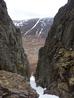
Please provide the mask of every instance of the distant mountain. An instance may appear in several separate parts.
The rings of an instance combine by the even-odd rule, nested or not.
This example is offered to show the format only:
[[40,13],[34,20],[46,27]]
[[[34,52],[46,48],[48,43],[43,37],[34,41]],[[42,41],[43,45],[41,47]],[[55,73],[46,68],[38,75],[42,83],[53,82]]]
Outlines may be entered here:
[[53,22],[53,18],[43,18],[41,19],[37,18],[35,19],[30,19],[26,21],[25,20],[17,21],[18,20],[13,21],[16,26],[19,27],[20,27],[20,29],[23,35],[26,36],[33,36],[40,37],[38,36],[45,37],[46,37],[48,33],[48,32],[50,29]]

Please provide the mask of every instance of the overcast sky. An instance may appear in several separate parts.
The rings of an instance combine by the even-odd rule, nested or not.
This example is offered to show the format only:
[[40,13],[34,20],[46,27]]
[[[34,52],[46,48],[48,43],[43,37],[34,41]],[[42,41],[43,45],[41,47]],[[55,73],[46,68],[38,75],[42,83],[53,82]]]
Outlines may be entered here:
[[8,12],[10,16],[13,20],[20,20],[34,18],[41,17],[39,18],[46,17],[54,17],[60,7],[66,4],[68,0],[5,0],[7,4]]

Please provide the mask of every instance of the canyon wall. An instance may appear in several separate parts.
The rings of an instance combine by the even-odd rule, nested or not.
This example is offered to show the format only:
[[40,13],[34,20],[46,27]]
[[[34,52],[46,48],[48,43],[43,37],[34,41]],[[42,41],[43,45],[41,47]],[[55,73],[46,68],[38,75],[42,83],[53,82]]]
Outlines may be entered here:
[[60,97],[61,98],[74,98],[74,0],[68,0],[68,3],[64,6],[60,8],[54,19],[54,21],[50,31],[49,30],[48,36],[45,43],[44,47],[42,47],[39,51],[39,56],[36,72],[35,74],[37,85],[42,85],[40,86],[45,87],[48,89],[45,92],[45,93],[54,94]]
[[28,62],[26,54],[24,52],[22,45],[22,39],[21,34],[19,29],[15,27],[11,19],[8,14],[6,5],[4,1],[2,0],[0,0],[0,70],[4,70],[12,72],[15,72],[20,74],[24,76],[25,76],[26,79],[30,78],[29,77],[29,62]]

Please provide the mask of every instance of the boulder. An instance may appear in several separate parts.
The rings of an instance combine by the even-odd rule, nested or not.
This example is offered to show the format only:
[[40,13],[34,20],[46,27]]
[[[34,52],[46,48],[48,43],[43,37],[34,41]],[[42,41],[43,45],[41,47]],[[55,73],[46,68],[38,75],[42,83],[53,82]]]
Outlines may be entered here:
[[36,92],[32,89],[31,88],[29,84],[27,83],[29,82],[26,82],[24,77],[15,73],[13,73],[5,71],[1,70],[3,71],[0,71],[0,98],[38,98],[38,96]]

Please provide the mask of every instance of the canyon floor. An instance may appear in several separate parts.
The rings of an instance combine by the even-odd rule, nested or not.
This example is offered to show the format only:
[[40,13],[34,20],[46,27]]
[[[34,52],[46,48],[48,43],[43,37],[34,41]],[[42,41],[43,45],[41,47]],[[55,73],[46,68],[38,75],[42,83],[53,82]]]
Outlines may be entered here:
[[23,46],[28,57],[28,58],[30,65],[30,69],[31,73],[34,73],[35,71],[38,59],[38,52],[40,48],[40,47],[44,46],[45,40],[45,38],[38,37],[32,36],[28,37],[22,37],[23,42]]

